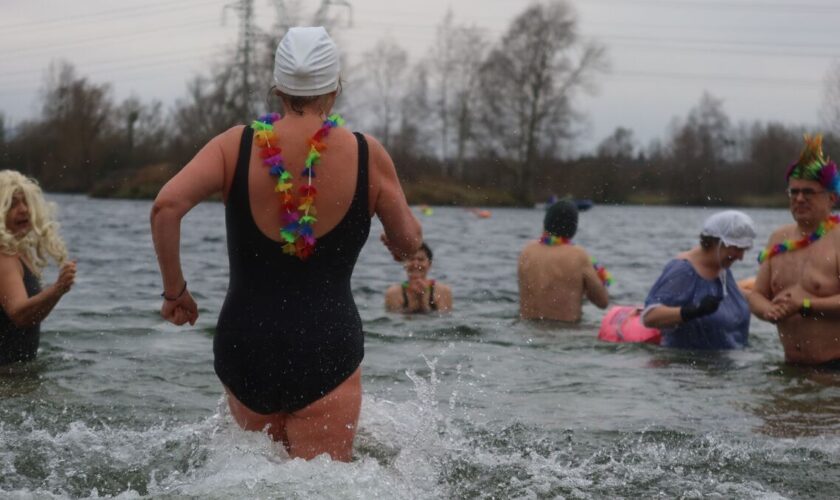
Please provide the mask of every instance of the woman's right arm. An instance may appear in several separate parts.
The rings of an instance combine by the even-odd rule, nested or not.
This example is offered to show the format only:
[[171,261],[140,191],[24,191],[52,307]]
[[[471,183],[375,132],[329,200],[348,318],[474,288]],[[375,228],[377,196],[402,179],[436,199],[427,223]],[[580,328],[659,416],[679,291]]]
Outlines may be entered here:
[[382,145],[370,136],[365,135],[369,145],[371,170],[373,174],[370,180],[373,196],[371,201],[373,210],[382,222],[385,232],[383,241],[397,260],[402,260],[415,253],[419,248],[422,242],[422,227],[408,205],[392,160]]
[[681,307],[676,307],[660,305],[645,311],[643,315],[643,325],[649,328],[665,328],[675,326],[683,322],[681,315]]
[[162,278],[165,299],[161,309],[161,314],[165,319],[178,325],[188,322],[194,324],[198,316],[197,306],[187,288],[180,262],[180,231],[181,219],[199,202],[214,194],[222,192],[225,184],[225,148],[238,143],[236,138],[242,134],[242,127],[234,127],[213,139],[198,152],[195,157],[164,185],[155,200],[151,212],[151,230]]
[[76,271],[75,262],[67,262],[61,266],[57,281],[32,297],[28,296],[23,280],[23,272],[17,256],[1,255],[0,260],[0,305],[17,328],[25,328],[38,324],[46,318],[64,294],[68,292],[73,285]]
[[678,325],[684,321],[682,314],[682,305],[690,303],[692,299],[692,292],[695,288],[694,275],[689,266],[683,259],[678,258],[667,263],[661,274],[651,288],[645,301],[645,308],[641,316],[644,326],[651,328],[666,328]]

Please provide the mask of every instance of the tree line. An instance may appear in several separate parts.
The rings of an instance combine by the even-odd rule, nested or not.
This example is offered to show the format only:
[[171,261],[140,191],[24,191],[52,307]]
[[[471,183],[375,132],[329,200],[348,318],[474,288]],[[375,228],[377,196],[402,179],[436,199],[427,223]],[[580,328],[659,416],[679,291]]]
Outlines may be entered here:
[[[412,202],[530,205],[553,194],[610,203],[731,204],[769,205],[783,202],[784,167],[797,157],[806,127],[779,123],[733,123],[719,98],[707,93],[683,117],[676,117],[663,138],[641,147],[630,127],[618,127],[589,154],[572,154],[576,131],[583,116],[577,105],[581,93],[594,91],[597,78],[608,69],[605,47],[581,38],[574,10],[563,0],[531,4],[513,19],[502,36],[493,41],[481,27],[457,23],[450,12],[438,25],[436,40],[424,59],[411,63],[407,52],[393,39],[384,38],[352,65],[344,56],[343,93],[337,106],[354,127],[372,132],[390,151]],[[185,95],[169,106],[132,97],[116,102],[110,84],[91,81],[67,62],[55,62],[48,69],[41,92],[41,114],[8,129],[0,116],[0,167],[17,169],[38,179],[47,190],[113,196],[150,196],[211,138],[235,124],[247,123],[267,109],[280,109],[270,90],[274,48],[287,27],[298,24],[326,24],[341,47],[341,19],[321,9],[309,18],[300,8],[279,10],[276,22],[263,32],[251,23],[252,7],[238,10],[243,26],[237,44],[206,73],[194,76],[187,84]],[[829,131],[825,140],[828,154],[840,147],[840,63],[827,77],[823,123]]]

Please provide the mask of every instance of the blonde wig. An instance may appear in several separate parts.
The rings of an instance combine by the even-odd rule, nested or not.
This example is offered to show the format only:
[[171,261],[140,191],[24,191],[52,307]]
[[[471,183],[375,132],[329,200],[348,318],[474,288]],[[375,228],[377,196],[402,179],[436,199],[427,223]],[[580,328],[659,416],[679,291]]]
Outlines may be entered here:
[[[55,220],[55,204],[46,202],[41,189],[36,181],[12,170],[1,170],[0,175],[0,212],[3,222],[0,226],[0,252],[7,255],[25,255],[34,267],[33,271],[39,276],[48,263],[49,256],[60,266],[67,258],[66,246],[58,233],[58,224]],[[22,238],[18,238],[7,229],[5,220],[12,203],[14,195],[18,192],[22,193],[27,203],[32,230]]]

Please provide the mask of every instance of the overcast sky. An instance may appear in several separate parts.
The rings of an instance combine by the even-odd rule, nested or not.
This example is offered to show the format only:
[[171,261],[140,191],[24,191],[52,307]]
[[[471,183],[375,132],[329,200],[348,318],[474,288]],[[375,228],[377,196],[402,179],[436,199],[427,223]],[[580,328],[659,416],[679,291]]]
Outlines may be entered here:
[[[724,108],[733,121],[772,120],[791,124],[818,125],[824,77],[832,61],[840,57],[840,3],[836,0],[574,0],[582,35],[607,46],[611,70],[599,79],[598,94],[578,101],[589,122],[580,141],[583,149],[593,146],[620,125],[634,130],[641,144],[665,135],[674,116],[684,116],[705,91],[724,100]],[[80,74],[99,82],[110,82],[118,99],[134,94],[144,100],[159,99],[168,104],[185,93],[185,81],[208,66],[223,49],[236,43],[238,21],[232,9],[223,15],[223,6],[237,3],[232,0],[73,0],[0,0],[0,110],[12,124],[38,113],[38,90],[50,60],[65,59],[74,64]],[[340,29],[341,48],[353,63],[380,38],[390,35],[417,60],[425,55],[434,41],[436,27],[450,7],[457,22],[483,27],[494,40],[500,37],[513,17],[532,3],[524,0],[345,0],[352,5],[352,24]],[[260,25],[268,26],[275,17],[272,0],[254,0]],[[304,5],[318,6],[321,0],[307,0]]]

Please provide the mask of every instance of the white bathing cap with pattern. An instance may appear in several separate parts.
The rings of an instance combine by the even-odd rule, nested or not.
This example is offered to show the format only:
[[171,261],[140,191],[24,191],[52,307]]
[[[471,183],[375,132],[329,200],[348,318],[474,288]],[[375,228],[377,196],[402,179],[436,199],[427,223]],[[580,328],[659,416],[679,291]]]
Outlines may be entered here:
[[701,236],[708,236],[718,238],[726,245],[746,249],[751,248],[756,235],[752,219],[744,213],[736,210],[726,210],[712,215],[705,220],[701,234]]
[[338,89],[340,66],[338,50],[335,44],[323,27],[294,27],[289,29],[278,45],[275,55],[274,80],[277,88],[284,93],[293,96],[314,96],[327,94]]

